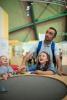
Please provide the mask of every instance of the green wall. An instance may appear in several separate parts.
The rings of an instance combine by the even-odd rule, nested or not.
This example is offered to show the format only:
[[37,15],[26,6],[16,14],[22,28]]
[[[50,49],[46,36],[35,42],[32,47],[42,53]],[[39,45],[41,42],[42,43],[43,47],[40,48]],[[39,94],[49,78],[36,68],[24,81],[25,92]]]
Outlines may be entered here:
[[22,42],[34,40],[35,38],[34,34],[31,28],[25,28],[27,29],[19,30],[15,32],[10,33],[10,35],[9,39],[12,40],[12,39],[15,40],[13,39],[17,40],[18,39],[20,41],[24,41]]
[[63,12],[64,12],[64,7],[57,5],[48,4],[42,3],[34,3],[32,4],[33,6],[35,18],[36,19],[38,20],[50,18],[50,17],[55,16]]
[[21,4],[20,0],[0,0],[0,5],[7,11],[9,18],[9,30],[11,30],[20,26],[27,25],[25,24],[29,23],[29,21],[26,15],[26,11],[24,10],[26,10],[25,3],[22,2]]

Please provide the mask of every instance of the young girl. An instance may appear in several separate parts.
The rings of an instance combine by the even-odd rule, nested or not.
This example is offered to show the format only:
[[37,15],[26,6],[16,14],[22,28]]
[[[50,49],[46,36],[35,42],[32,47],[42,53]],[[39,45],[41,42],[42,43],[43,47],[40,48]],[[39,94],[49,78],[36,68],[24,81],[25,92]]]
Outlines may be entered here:
[[[43,52],[42,52],[38,56],[36,61],[36,64],[31,64],[30,67],[28,66],[28,62],[31,56],[31,54],[29,53],[25,56],[25,60],[23,61],[24,62],[24,66],[26,65],[27,68],[29,69],[27,71],[30,71],[31,73],[35,73],[35,74],[50,75],[54,74],[56,72],[56,70],[53,65],[51,65],[51,63],[50,63],[50,56],[48,55],[49,54],[43,51]],[[27,66],[28,66],[28,67]]]
[[12,77],[13,75],[12,76],[13,72],[13,68],[12,70],[11,66],[9,66],[9,61],[7,57],[5,56],[0,56],[0,74],[4,80],[7,80],[8,77]]
[[50,60],[50,56],[47,54],[49,53],[47,53],[43,51],[44,52],[41,52],[38,56],[37,64],[36,65],[36,69],[35,73],[37,74],[50,75],[54,74],[56,71],[55,67],[52,65],[51,66]]

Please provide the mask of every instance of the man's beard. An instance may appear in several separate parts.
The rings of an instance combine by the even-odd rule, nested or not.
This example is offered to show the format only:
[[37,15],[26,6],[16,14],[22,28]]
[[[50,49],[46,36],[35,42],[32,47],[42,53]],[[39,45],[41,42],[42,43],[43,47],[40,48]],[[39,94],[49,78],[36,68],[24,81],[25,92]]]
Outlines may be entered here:
[[53,40],[50,40],[47,38],[46,37],[44,41],[47,43],[49,43]]

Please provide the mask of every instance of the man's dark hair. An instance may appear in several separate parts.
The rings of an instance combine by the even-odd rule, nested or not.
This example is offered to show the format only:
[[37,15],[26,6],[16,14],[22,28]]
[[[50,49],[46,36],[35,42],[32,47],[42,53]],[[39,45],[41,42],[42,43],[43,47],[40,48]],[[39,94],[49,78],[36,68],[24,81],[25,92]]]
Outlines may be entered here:
[[55,31],[54,36],[55,38],[57,34],[57,30],[55,28],[51,27],[48,28],[51,29]]

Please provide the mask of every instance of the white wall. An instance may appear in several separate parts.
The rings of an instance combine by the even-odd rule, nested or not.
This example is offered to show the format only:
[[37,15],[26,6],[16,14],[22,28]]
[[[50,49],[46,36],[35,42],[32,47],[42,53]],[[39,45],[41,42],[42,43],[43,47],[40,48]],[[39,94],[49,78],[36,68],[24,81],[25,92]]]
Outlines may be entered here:
[[0,7],[0,56],[3,55],[4,55],[8,56],[9,52],[9,51],[8,48],[9,50],[8,39],[8,16],[6,12]]

